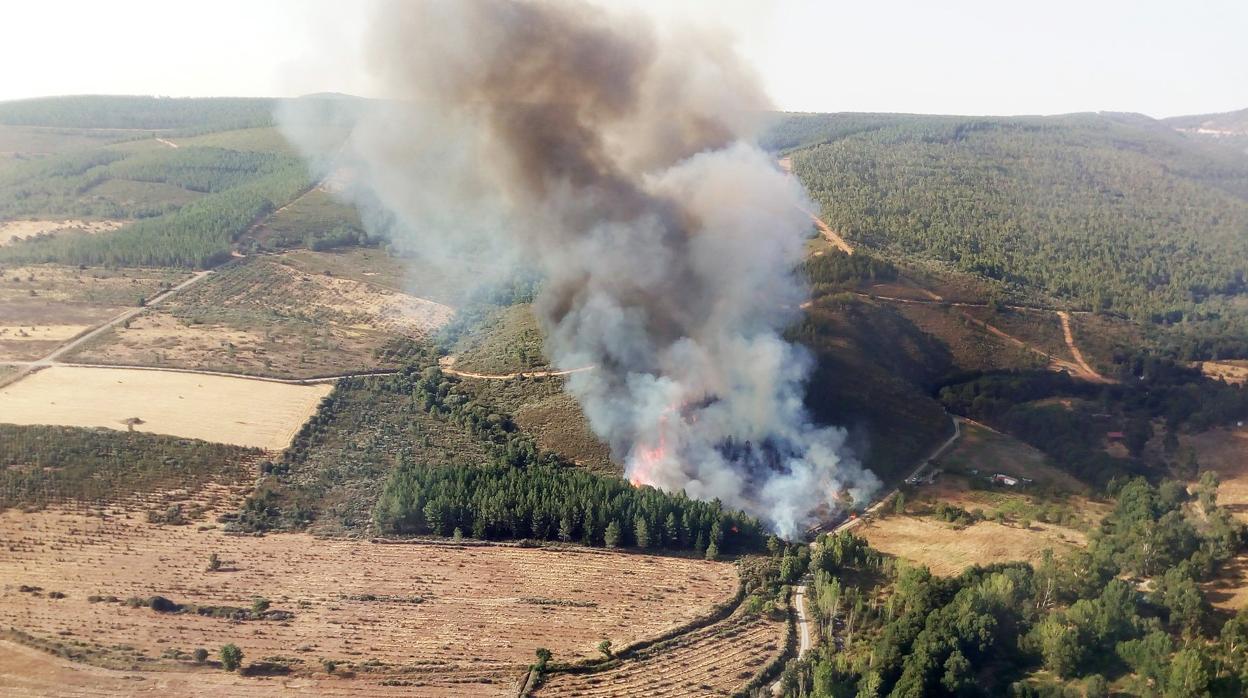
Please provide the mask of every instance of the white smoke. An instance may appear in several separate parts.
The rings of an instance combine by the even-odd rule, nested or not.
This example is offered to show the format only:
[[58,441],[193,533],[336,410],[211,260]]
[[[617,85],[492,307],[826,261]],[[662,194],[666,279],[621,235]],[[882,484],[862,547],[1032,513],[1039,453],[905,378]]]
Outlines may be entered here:
[[864,503],[879,483],[847,450],[843,429],[813,425],[801,400],[811,358],[780,335],[797,317],[807,292],[797,273],[810,229],[809,204],[799,184],[750,141],[753,127],[767,105],[756,82],[720,37],[656,29],[638,17],[625,17],[576,1],[431,0],[389,4],[376,21],[368,64],[391,93],[385,102],[346,102],[351,135],[340,149],[328,148],[320,116],[294,101],[280,117],[286,132],[317,164],[351,171],[353,197],[366,211],[370,228],[449,266],[468,255],[539,269],[545,284],[534,306],[546,334],[546,352],[558,369],[596,367],[570,376],[568,383],[596,433],[608,443],[632,480],[743,508],[790,537],[817,514],[840,507],[842,494]]

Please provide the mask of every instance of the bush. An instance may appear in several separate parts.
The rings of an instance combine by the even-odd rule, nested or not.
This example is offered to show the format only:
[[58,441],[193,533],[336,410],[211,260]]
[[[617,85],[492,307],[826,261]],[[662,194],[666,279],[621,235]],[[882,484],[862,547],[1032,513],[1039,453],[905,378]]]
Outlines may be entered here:
[[203,648],[197,648],[193,653],[194,661],[198,664],[203,664],[207,660],[209,653],[207,649]]
[[232,642],[223,646],[220,651],[220,657],[223,667],[228,671],[235,671],[240,667],[243,659],[243,651]]

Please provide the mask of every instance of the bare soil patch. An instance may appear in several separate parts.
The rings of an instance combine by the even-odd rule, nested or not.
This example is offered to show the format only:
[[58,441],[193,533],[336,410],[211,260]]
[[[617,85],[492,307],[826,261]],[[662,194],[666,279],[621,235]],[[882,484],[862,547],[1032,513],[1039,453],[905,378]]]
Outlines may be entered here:
[[[664,632],[696,618],[733,595],[738,580],[731,564],[590,550],[442,544],[383,544],[291,534],[250,537],[228,536],[215,526],[157,526],[132,513],[113,511],[102,517],[51,511],[25,514],[13,511],[0,514],[0,532],[12,547],[0,561],[0,624],[87,654],[93,663],[130,669],[196,669],[184,660],[159,659],[167,651],[238,643],[249,661],[277,655],[288,658],[299,682],[312,680],[316,689],[349,688],[368,693],[379,680],[399,681],[408,694],[421,695],[514,695],[513,685],[540,646],[564,661],[592,657],[598,641],[607,637],[620,646]],[[273,608],[295,614],[289,619],[240,621],[192,614],[169,614],[107,601],[90,603],[89,596],[162,596],[182,604],[250,607],[255,595],[271,600]],[[31,674],[12,664],[0,668],[0,682],[35,681]],[[326,677],[321,659],[335,659],[355,680]],[[208,557],[215,552],[224,560],[221,571],[207,571]],[[247,679],[238,685],[279,687],[282,683]],[[17,586],[42,587],[43,593],[20,592]],[[144,671],[143,681],[161,680]],[[51,590],[67,595],[51,599]]]
[[110,428],[122,431],[132,427],[127,422],[138,419],[132,426],[134,430],[200,439],[214,442],[273,449],[284,449],[332,386],[327,384],[301,386],[237,378],[156,371],[55,366],[40,371],[0,389],[0,422]]

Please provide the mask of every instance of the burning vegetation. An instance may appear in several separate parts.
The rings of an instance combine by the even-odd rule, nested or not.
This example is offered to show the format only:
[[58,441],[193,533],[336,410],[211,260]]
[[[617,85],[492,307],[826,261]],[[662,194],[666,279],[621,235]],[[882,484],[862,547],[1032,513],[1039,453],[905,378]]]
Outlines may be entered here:
[[813,424],[802,403],[811,362],[805,351],[781,338],[808,293],[796,273],[810,228],[802,187],[752,142],[757,116],[768,106],[762,91],[722,37],[691,29],[659,28],[636,16],[616,13],[582,2],[436,1],[386,5],[373,28],[367,64],[388,100],[340,105],[352,133],[342,148],[327,146],[315,124],[324,120],[295,101],[282,116],[284,129],[316,165],[358,173],[345,193],[361,206],[369,232],[451,268],[467,257],[498,259],[539,273],[544,281],[534,305],[546,335],[545,350],[557,368],[597,367],[569,376],[568,387],[631,481],[720,501],[759,516],[781,534],[794,535],[819,507],[838,507],[837,492],[848,491],[855,502],[864,502],[879,483],[846,448],[844,430]]

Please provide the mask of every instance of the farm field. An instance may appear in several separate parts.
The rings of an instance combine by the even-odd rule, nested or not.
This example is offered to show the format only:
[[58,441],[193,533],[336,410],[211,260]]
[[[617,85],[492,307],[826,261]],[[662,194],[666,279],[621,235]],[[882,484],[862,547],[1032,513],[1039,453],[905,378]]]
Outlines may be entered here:
[[256,258],[228,267],[204,282],[128,323],[105,332],[65,358],[70,362],[203,369],[291,378],[314,377],[399,365],[392,349],[403,342],[427,338],[451,317],[452,309],[444,305],[351,279],[308,274],[269,258]]
[[127,429],[127,422],[137,417],[134,430],[268,449],[283,449],[320,401],[333,387],[329,385],[286,385],[249,379],[144,370],[53,366],[0,389],[0,422],[29,425],[39,424]]
[[749,613],[740,608],[734,615],[724,620],[675,639],[641,651],[635,657],[624,660],[616,667],[600,672],[581,674],[560,673],[551,675],[535,695],[575,698],[630,696],[730,696],[740,690],[775,657],[784,651],[785,622],[771,619],[764,613]]
[[[607,637],[619,646],[664,632],[696,618],[733,595],[738,581],[732,564],[598,551],[471,544],[384,544],[342,539],[317,539],[303,533],[233,538],[215,526],[158,526],[122,510],[96,516],[50,510],[36,513],[0,512],[0,528],[12,551],[0,561],[0,626],[13,627],[98,665],[134,670],[151,668],[197,670],[190,662],[168,658],[174,651],[238,643],[250,661],[280,655],[298,676],[327,680],[320,660],[332,659],[370,685],[374,678],[401,679],[407,692],[417,695],[506,695],[540,646],[549,648],[560,661],[594,657],[598,641]],[[254,596],[270,599],[273,609],[294,614],[285,620],[230,620],[191,613],[171,614],[88,597],[147,598],[156,594],[184,604],[249,607]],[[11,667],[0,673],[0,682],[29,681]],[[220,571],[209,572],[206,563],[213,552],[223,559]],[[42,587],[43,593],[21,592],[17,586]]]

